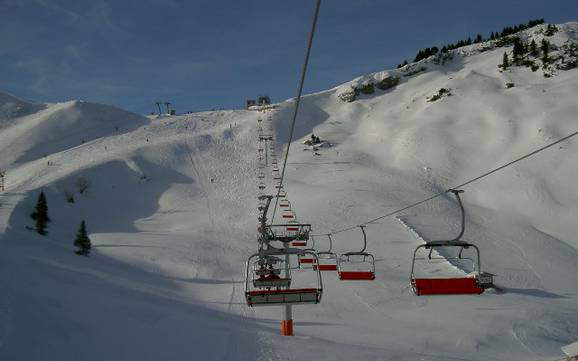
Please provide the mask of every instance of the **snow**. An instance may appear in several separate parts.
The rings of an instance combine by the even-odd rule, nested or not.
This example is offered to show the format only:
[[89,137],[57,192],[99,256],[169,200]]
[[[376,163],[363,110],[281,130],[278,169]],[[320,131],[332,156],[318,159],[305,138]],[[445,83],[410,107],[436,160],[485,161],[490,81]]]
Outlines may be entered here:
[[[449,194],[392,217],[368,224],[368,251],[376,256],[375,282],[342,282],[332,273],[323,273],[324,294],[320,305],[294,306],[295,338],[280,337],[281,307],[247,308],[243,288],[244,261],[257,249],[257,119],[273,123],[278,156],[284,154],[294,100],[278,103],[276,109],[215,111],[150,119],[105,105],[76,101],[54,104],[33,103],[0,94],[0,168],[5,169],[7,190],[0,195],[0,360],[310,360],[551,360],[562,357],[561,347],[578,339],[578,247],[576,219],[578,215],[577,142],[570,140],[465,188],[462,196],[466,210],[465,240],[480,246],[483,270],[495,274],[494,282],[505,292],[486,291],[483,295],[418,297],[412,293],[409,278],[412,251],[425,240],[449,238],[459,232],[459,210]],[[522,67],[499,72],[503,48],[479,52],[466,50],[444,65],[423,61],[428,70],[402,79],[396,87],[344,103],[337,96],[342,86],[304,97],[288,162],[285,187],[298,220],[312,224],[314,233],[326,233],[356,225],[440,192],[575,131],[578,84],[578,70],[561,71],[549,79]],[[51,221],[46,238],[26,229],[40,188],[46,193]],[[94,248],[89,258],[75,256],[72,242],[81,220],[85,219]],[[359,229],[332,235],[337,254],[359,249],[363,241]],[[566,23],[551,42],[575,41],[578,23]],[[301,149],[312,132],[328,144],[318,149],[319,155]],[[425,100],[443,87],[451,89],[452,95],[431,103]],[[75,184],[81,178],[90,180],[89,192],[80,195]],[[318,250],[328,248],[327,237],[316,237]],[[74,193],[75,203],[67,203],[64,192]],[[269,192],[273,186],[269,167],[266,182]],[[361,83],[376,74],[354,80]]]
[[578,356],[578,341],[571,344],[565,346],[561,348],[564,353],[568,356],[571,357]]

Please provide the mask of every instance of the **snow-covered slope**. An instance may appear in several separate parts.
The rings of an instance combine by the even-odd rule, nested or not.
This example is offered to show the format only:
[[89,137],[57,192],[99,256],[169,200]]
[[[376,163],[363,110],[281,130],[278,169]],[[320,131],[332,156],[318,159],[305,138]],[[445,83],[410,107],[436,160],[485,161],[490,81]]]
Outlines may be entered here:
[[[0,195],[0,360],[191,360],[522,360],[561,359],[560,347],[578,339],[578,244],[576,240],[578,145],[573,139],[494,175],[465,187],[466,231],[464,238],[481,247],[483,269],[496,274],[495,281],[505,292],[488,291],[480,296],[416,297],[408,283],[412,251],[423,240],[453,236],[460,227],[457,206],[450,197],[442,197],[400,214],[403,224],[392,217],[368,224],[369,250],[376,256],[376,281],[353,283],[340,282],[334,274],[324,273],[324,296],[320,305],[294,307],[296,338],[279,337],[280,307],[249,309],[244,303],[242,283],[244,260],[256,250],[257,138],[258,119],[272,119],[280,155],[284,149],[294,102],[288,101],[269,111],[218,111],[150,120],[106,106],[77,102],[36,106],[6,96],[0,99],[27,111],[5,113],[0,131],[1,167],[6,170],[7,190]],[[491,49],[462,49],[442,65],[427,59],[412,67],[426,66],[427,70],[405,77],[401,69],[376,74],[304,98],[288,162],[286,189],[299,220],[312,223],[315,233],[325,233],[356,225],[451,187],[576,130],[578,70],[560,71],[550,78],[521,66],[499,71],[504,48]],[[392,75],[400,76],[399,85],[345,102],[338,97],[344,88]],[[28,230],[31,211],[41,188],[46,192],[51,220],[46,237]],[[72,242],[81,219],[86,220],[94,248],[89,259],[74,255]],[[334,250],[341,253],[361,247],[360,230],[334,234]],[[568,23],[550,40],[557,45],[575,39],[578,23]],[[313,132],[330,145],[313,152],[301,142]],[[80,178],[91,182],[88,192],[80,195],[76,185]],[[449,89],[452,95],[428,101],[441,88]],[[316,237],[318,249],[327,248],[326,237]],[[75,203],[66,202],[66,194],[74,196]]]
[[81,101],[71,101],[63,103],[37,105],[24,102],[7,95],[0,93],[0,122],[2,131],[0,135],[0,152],[4,155],[0,161],[0,167],[5,167],[12,164],[30,162],[54,153],[60,152],[101,137],[113,134],[129,132],[147,123],[147,118],[109,106]]

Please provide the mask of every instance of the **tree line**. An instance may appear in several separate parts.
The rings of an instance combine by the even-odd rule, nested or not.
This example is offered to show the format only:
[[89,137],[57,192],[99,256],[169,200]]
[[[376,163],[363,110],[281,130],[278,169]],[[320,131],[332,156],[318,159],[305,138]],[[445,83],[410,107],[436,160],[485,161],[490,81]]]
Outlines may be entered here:
[[[470,36],[466,39],[460,40],[457,42],[448,44],[441,47],[441,49],[436,46],[420,49],[414,58],[414,62],[416,62],[437,54],[438,52],[445,53],[458,48],[469,45],[479,43],[490,40],[496,40],[536,26],[544,23],[544,19],[534,19],[529,21],[525,24],[521,24],[513,26],[506,26],[499,32],[491,32],[489,38],[484,39],[481,34],[477,34],[473,40]],[[406,60],[398,65],[398,69],[408,64],[407,60]]]

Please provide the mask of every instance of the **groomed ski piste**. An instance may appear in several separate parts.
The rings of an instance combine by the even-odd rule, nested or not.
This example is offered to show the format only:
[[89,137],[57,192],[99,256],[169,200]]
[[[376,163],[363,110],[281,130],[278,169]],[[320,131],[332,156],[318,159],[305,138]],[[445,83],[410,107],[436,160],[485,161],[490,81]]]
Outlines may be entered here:
[[[0,360],[22,360],[476,360],[493,361],[562,359],[560,347],[578,340],[578,139],[572,139],[465,187],[466,231],[463,239],[480,247],[483,270],[493,273],[500,292],[491,289],[480,295],[414,296],[409,281],[412,251],[425,240],[446,239],[459,232],[459,209],[450,194],[367,226],[368,251],[376,256],[376,280],[344,283],[334,272],[323,272],[324,293],[320,304],[294,307],[295,337],[280,336],[281,307],[250,308],[245,303],[243,279],[246,259],[257,250],[257,168],[258,120],[272,118],[279,160],[286,146],[294,100],[289,100],[265,111],[228,110],[149,119],[109,106],[77,101],[54,104],[35,103],[0,94],[0,169],[6,170],[6,190],[0,194]],[[578,69],[561,71],[549,78],[522,67],[499,71],[504,48],[458,55],[444,65],[423,61],[428,70],[403,78],[395,88],[362,96],[348,104],[337,97],[343,89],[386,72],[370,75],[302,99],[284,185],[298,220],[312,224],[314,233],[324,234],[361,223],[426,198],[578,130]],[[46,237],[33,232],[30,216],[41,189],[46,193],[50,220]],[[85,218],[93,247],[90,257],[75,256],[72,243],[81,220]],[[333,235],[333,250],[339,253],[359,249],[362,239],[358,229]],[[566,23],[550,41],[555,44],[578,40],[578,23]],[[301,143],[314,132],[327,143],[315,153]],[[426,99],[444,87],[453,94],[431,103]],[[78,193],[77,180],[89,180],[90,188],[83,194]],[[316,246],[324,250],[326,240],[320,236]],[[74,203],[67,202],[66,195],[74,194]]]

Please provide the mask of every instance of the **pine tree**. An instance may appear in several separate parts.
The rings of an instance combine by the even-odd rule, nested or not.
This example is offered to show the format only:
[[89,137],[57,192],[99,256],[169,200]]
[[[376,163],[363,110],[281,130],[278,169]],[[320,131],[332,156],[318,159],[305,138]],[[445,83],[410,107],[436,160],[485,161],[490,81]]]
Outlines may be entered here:
[[506,52],[504,52],[503,57],[502,67],[505,71],[507,69],[509,65],[508,56]]
[[549,61],[549,57],[548,55],[550,44],[546,39],[542,39],[541,45],[541,49],[543,53],[542,60],[543,64],[546,65]]
[[529,48],[529,52],[530,52],[532,56],[537,56],[538,54],[537,45],[534,39],[533,39],[530,44]]
[[481,34],[477,34],[476,39],[475,37],[474,43],[479,43],[483,41],[482,36]]
[[91,242],[87,234],[85,222],[86,221],[82,220],[73,245],[79,249],[75,253],[79,255],[88,256],[90,252],[91,246]]
[[46,225],[50,220],[49,216],[48,218],[47,200],[42,190],[39,195],[35,209],[31,216],[32,219],[35,220],[35,226],[37,233],[43,235],[47,234],[46,229]]
[[513,61],[517,64],[519,64],[520,59],[524,54],[525,50],[523,45],[520,39],[515,37],[514,41],[513,52]]

